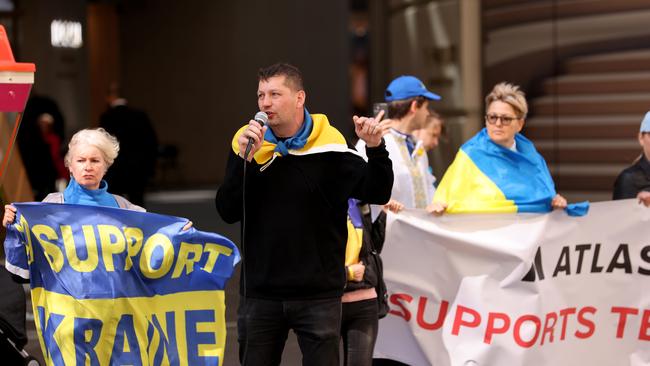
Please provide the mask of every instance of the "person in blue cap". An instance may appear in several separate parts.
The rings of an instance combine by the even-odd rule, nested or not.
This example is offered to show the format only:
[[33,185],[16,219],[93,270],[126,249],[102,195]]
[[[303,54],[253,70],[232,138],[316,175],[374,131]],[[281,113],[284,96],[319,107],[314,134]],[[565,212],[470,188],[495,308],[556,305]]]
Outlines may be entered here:
[[[440,96],[429,91],[419,79],[413,76],[400,76],[393,80],[385,90],[385,100],[388,104],[388,117],[391,127],[384,136],[385,143],[392,165],[394,180],[389,203],[384,206],[371,205],[372,226],[374,230],[380,220],[386,215],[381,212],[384,208],[397,212],[405,208],[425,208],[432,199],[435,188],[432,183],[427,154],[420,152],[422,144],[413,135],[414,131],[424,128],[430,114],[429,101],[440,100]],[[367,365],[371,363],[375,365],[405,365],[397,361],[386,359],[376,359],[372,361],[372,351],[377,335],[377,309],[373,312],[364,309],[366,303],[378,304],[373,300],[382,295],[370,288],[370,293],[365,289],[346,292],[343,298],[343,315],[342,330],[353,329],[349,324],[362,323],[367,327],[363,331],[349,332],[345,346],[345,357],[346,365]],[[364,271],[373,272],[365,268],[368,263],[362,261],[347,267],[361,270],[360,279],[365,277]],[[371,240],[373,246],[380,249],[383,245],[383,240]],[[362,153],[365,149],[364,141],[358,141],[357,150]],[[381,278],[376,279],[383,282]]]
[[[432,199],[435,188],[431,183],[429,172],[429,164],[427,155],[418,153],[417,148],[417,139],[413,136],[413,132],[424,127],[429,114],[429,102],[433,100],[441,100],[440,96],[429,91],[422,82],[416,76],[398,76],[389,84],[385,91],[385,100],[388,104],[388,118],[391,122],[389,131],[384,137],[389,156],[393,164],[394,183],[391,194],[391,200],[387,206],[390,210],[399,211],[404,208],[426,208]],[[357,151],[363,151],[363,141],[357,144]]]
[[645,114],[640,127],[638,138],[640,144],[642,148],[643,152],[633,165],[622,171],[617,178],[614,185],[613,200],[633,198],[637,198],[639,203],[643,203],[646,207],[650,207],[650,111]]

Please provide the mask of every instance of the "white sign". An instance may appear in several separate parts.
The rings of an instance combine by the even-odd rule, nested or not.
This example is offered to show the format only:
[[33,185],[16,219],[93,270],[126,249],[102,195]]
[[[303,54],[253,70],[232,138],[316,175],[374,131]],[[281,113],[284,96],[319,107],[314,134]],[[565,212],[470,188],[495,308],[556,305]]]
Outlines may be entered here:
[[420,211],[410,211],[390,216],[382,255],[391,311],[381,322],[374,356],[390,358],[412,365],[461,366],[524,365],[528,366],[597,365],[650,365],[650,210],[633,200],[593,203],[587,216],[570,217],[560,210],[549,214],[447,215],[437,218]]
[[53,47],[72,48],[79,48],[83,46],[82,33],[82,28],[81,23],[74,21],[54,20],[51,24],[51,43]]

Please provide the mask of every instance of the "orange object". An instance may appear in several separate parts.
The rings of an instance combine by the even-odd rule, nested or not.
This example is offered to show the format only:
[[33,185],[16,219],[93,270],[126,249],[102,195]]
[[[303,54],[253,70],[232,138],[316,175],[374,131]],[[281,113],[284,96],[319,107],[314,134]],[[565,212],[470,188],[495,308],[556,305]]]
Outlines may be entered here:
[[5,28],[0,24],[0,112],[18,112],[13,128],[12,134],[8,142],[8,145],[2,155],[2,161],[0,164],[0,183],[2,181],[20,124],[20,120],[32,87],[34,80],[35,65],[32,63],[16,63],[9,42]]
[[0,24],[0,112],[21,112],[23,111],[34,80],[35,65],[32,63],[16,63],[13,55],[5,29]]
[[4,26],[0,25],[0,72],[5,71],[10,71],[34,73],[35,71],[35,64],[31,63],[16,63],[13,54],[11,47],[9,43],[8,37]]

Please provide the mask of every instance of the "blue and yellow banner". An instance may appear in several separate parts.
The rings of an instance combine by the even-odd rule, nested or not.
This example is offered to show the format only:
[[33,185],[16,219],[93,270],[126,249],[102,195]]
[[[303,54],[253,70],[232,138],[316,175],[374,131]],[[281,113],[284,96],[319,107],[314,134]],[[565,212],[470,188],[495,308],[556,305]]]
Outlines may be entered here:
[[226,336],[224,288],[240,258],[237,248],[231,241],[217,234],[199,231],[194,228],[182,231],[188,219],[112,208],[66,204],[25,203],[13,205],[18,209],[16,223],[9,226],[5,243],[7,270],[30,279],[34,316],[40,344],[48,365],[222,365]]

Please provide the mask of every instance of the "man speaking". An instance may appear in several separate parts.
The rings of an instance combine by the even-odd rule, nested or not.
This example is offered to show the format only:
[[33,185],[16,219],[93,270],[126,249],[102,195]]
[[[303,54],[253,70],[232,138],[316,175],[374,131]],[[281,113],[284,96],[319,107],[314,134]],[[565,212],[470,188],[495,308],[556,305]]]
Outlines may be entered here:
[[[241,365],[279,365],[289,329],[294,329],[303,355],[303,365],[339,365],[339,331],[341,311],[341,298],[346,280],[344,260],[347,235],[346,226],[347,201],[351,196],[370,203],[385,204],[390,197],[393,177],[391,164],[382,137],[387,125],[378,122],[381,118],[354,117],[355,132],[366,144],[367,163],[356,154],[339,131],[330,125],[326,115],[309,113],[305,107],[306,96],[300,71],[290,64],[276,64],[259,70],[257,96],[259,109],[268,115],[268,123],[264,126],[252,119],[234,135],[224,180],[216,195],[216,207],[222,218],[229,223],[241,221],[243,226],[242,253],[241,297],[238,312],[238,336]],[[248,156],[244,157],[249,141],[252,145]]]

